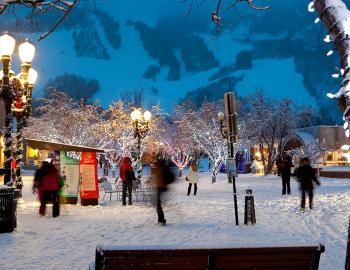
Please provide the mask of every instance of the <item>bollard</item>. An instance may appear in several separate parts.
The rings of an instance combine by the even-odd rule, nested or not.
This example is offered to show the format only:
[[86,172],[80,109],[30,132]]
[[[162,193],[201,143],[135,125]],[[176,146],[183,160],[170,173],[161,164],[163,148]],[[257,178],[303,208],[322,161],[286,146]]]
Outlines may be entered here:
[[347,248],[346,257],[345,266],[345,270],[350,270],[350,216],[349,218],[349,222],[348,233]]
[[254,203],[254,197],[252,193],[252,189],[250,188],[249,187],[246,191],[245,200],[245,207],[244,220],[244,224],[247,225],[252,225],[256,224],[255,208]]

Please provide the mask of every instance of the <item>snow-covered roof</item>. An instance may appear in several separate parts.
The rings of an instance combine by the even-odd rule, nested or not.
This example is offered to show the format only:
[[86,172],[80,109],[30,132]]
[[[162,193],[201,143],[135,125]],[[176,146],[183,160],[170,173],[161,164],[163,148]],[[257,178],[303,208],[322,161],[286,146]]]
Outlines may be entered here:
[[296,130],[295,135],[301,139],[301,141],[304,145],[305,146],[309,144],[313,143],[317,140],[315,138],[312,134],[305,132],[297,131]]
[[100,152],[104,153],[111,152],[115,151],[115,149],[102,149],[90,147],[75,145],[61,143],[55,142],[50,142],[41,140],[29,139],[25,139],[25,140],[32,148],[41,150],[58,151],[64,151],[85,152]]

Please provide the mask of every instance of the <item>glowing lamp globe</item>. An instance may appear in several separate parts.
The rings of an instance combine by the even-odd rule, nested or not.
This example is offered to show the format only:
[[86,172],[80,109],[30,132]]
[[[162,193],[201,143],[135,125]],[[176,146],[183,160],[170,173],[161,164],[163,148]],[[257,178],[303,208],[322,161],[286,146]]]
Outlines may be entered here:
[[14,50],[15,44],[15,39],[9,35],[7,34],[5,34],[0,37],[0,55],[3,56],[11,56]]
[[34,85],[37,79],[38,74],[36,70],[32,68],[30,68],[28,72],[28,84],[33,85]]
[[140,120],[141,118],[141,111],[139,110],[134,110],[131,114],[131,118],[133,121]]
[[151,112],[147,111],[145,111],[143,117],[144,115],[144,120],[147,122],[149,122],[152,116]]
[[218,116],[218,120],[221,121],[223,121],[225,117],[225,114],[223,112],[219,112],[217,116]]
[[34,57],[35,52],[35,48],[33,44],[32,44],[27,41],[26,41],[20,45],[19,48],[19,56],[23,64],[24,63],[28,63],[32,62],[32,61]]

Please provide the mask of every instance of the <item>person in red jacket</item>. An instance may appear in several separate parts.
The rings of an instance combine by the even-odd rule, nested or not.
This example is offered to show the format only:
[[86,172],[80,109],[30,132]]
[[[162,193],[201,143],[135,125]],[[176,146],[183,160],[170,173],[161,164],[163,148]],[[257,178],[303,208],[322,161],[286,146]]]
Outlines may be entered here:
[[132,189],[133,183],[132,181],[134,180],[135,176],[133,169],[131,165],[131,159],[128,157],[124,157],[120,166],[120,173],[119,173],[122,184],[123,189],[122,194],[122,204],[126,206],[126,193],[128,190],[129,201],[129,205],[132,205]]
[[52,158],[50,161],[49,159],[44,161],[40,169],[37,170],[34,179],[34,186],[37,188],[40,202],[39,214],[44,216],[46,211],[46,205],[48,201],[52,201],[53,203],[52,215],[55,217],[59,216],[60,212],[58,192],[59,188],[59,175],[57,170],[52,163]]

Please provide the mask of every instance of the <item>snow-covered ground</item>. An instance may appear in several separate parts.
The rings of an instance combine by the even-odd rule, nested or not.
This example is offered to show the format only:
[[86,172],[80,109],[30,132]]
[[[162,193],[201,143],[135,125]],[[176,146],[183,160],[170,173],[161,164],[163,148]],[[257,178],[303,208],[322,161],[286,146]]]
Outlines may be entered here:
[[[31,191],[31,177],[25,177],[24,202],[18,206],[18,227],[13,234],[0,234],[0,269],[87,269],[90,262],[94,261],[96,244],[113,245],[203,245],[209,247],[213,245],[252,246],[323,243],[326,247],[326,252],[321,256],[320,269],[327,270],[344,269],[350,197],[350,180],[342,179],[321,179],[323,185],[316,191],[314,211],[299,212],[299,194],[297,185],[293,180],[291,196],[281,196],[280,179],[274,176],[263,177],[250,175],[239,176],[237,184],[239,194],[239,210],[240,226],[234,226],[232,186],[228,184],[224,175],[220,175],[217,183],[211,185],[209,173],[201,173],[199,187],[197,196],[186,196],[187,182],[181,178],[169,191],[164,209],[169,225],[163,227],[156,225],[156,212],[148,203],[136,203],[132,206],[123,207],[117,199],[99,206],[62,206],[61,216],[57,218],[38,216],[38,203]],[[243,194],[246,187],[252,187],[255,195],[257,224],[249,227],[242,225],[244,200]]]

